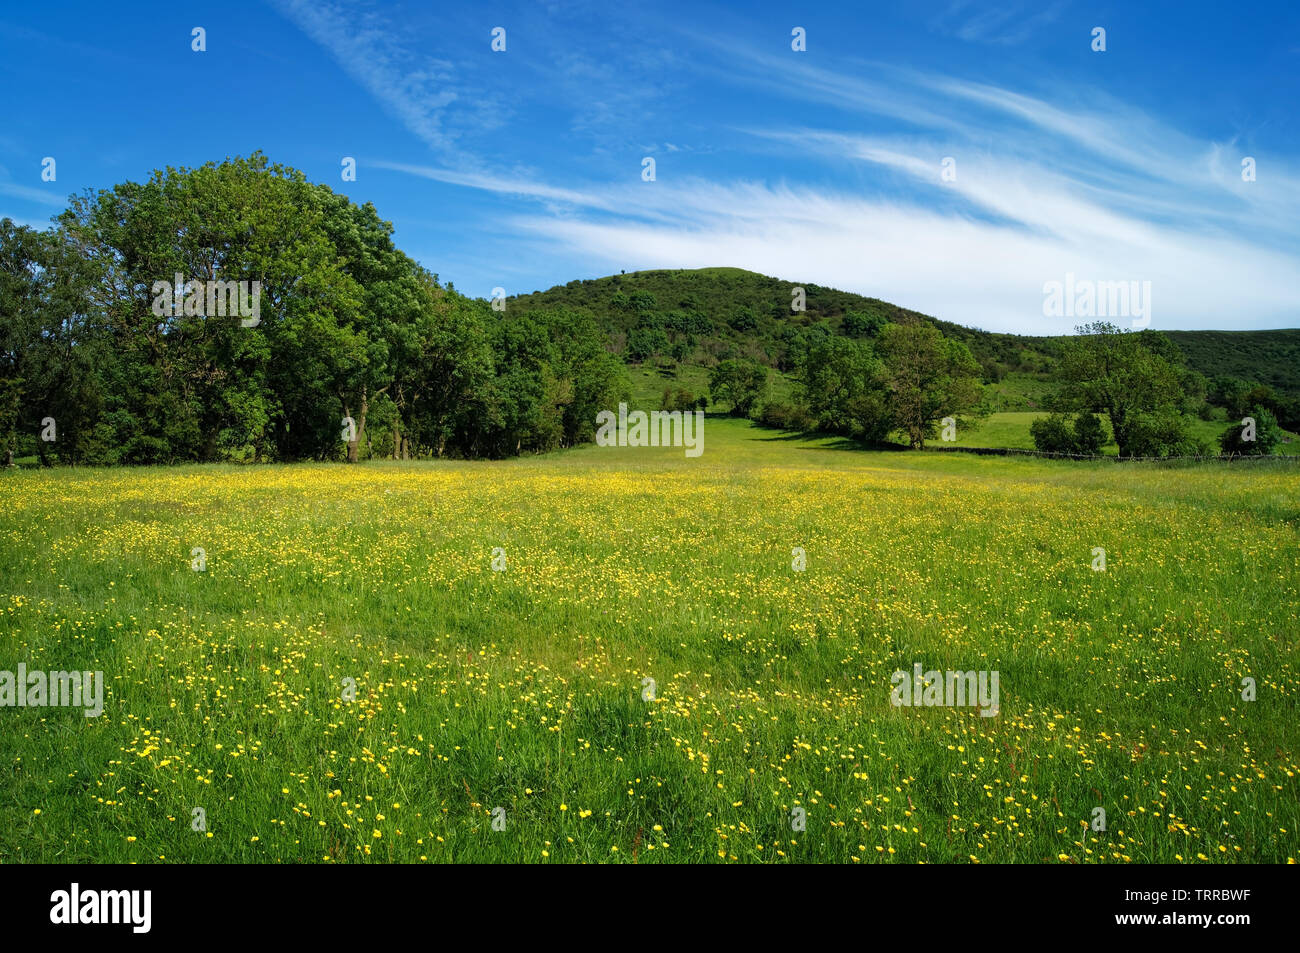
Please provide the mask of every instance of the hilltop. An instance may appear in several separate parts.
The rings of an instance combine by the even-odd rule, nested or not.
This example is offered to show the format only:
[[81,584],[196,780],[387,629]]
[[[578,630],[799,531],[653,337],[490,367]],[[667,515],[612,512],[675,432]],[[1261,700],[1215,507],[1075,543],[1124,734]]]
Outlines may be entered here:
[[[691,366],[707,366],[729,357],[748,357],[782,372],[790,370],[792,345],[799,334],[819,327],[832,334],[871,336],[884,321],[917,320],[932,323],[947,336],[964,341],[984,369],[986,383],[1000,383],[1012,406],[1034,406],[1033,398],[1049,389],[1062,336],[1034,336],[985,331],[931,316],[883,300],[804,282],[805,311],[791,311],[792,291],[797,283],[737,268],[707,268],[690,270],[648,270],[577,281],[508,299],[508,308],[526,311],[563,307],[589,312],[608,336],[611,349],[630,363],[644,363],[689,374]],[[1300,395],[1300,329],[1257,331],[1165,331],[1184,356],[1189,367],[1209,379],[1222,374],[1264,384],[1290,395]]]

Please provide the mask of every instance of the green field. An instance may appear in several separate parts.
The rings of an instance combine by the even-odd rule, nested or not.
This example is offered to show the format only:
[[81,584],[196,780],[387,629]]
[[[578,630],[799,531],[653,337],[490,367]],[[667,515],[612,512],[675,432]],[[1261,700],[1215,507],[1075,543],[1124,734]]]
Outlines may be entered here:
[[[1300,855],[1299,474],[1287,464],[1170,466],[864,451],[709,417],[701,458],[673,449],[593,448],[507,461],[2,472],[0,477],[0,669],[103,670],[107,688],[100,718],[69,708],[0,708],[0,862],[591,861],[626,862],[1292,862]],[[894,707],[891,673],[926,669],[998,672],[999,713],[986,718],[974,707]],[[1015,440],[1006,413],[986,423],[987,439]],[[194,547],[205,549],[204,572],[192,569]],[[1106,830],[1090,829],[1098,806],[1106,812]]]
[[[984,419],[959,427],[955,441],[932,441],[937,446],[1022,449],[1034,450],[1034,443],[1030,430],[1033,421],[1048,414],[1044,409],[1028,409],[1040,405],[1051,386],[1024,375],[1011,375],[1001,382],[986,387],[991,406],[998,408]],[[661,407],[663,390],[684,388],[694,396],[708,393],[708,371],[703,367],[681,364],[670,370],[651,366],[629,366],[632,406],[651,408]],[[1220,436],[1228,425],[1222,409],[1218,409],[1216,419],[1206,421],[1188,417],[1189,434],[1207,445],[1211,453],[1218,453]],[[770,400],[785,402],[791,399],[794,384],[784,374],[772,373],[770,381]],[[1284,430],[1286,441],[1278,445],[1277,453],[1283,455],[1300,455],[1300,436]],[[1103,449],[1103,453],[1115,457],[1119,449],[1112,439]],[[895,433],[892,438],[899,443],[907,442],[901,433]]]
[[[1022,411],[1018,412],[994,412],[973,427],[959,427],[955,441],[945,444],[942,440],[932,442],[937,446],[1008,448],[1034,450],[1034,443],[1030,430],[1033,420],[1046,416],[1044,411]],[[1192,436],[1209,444],[1211,453],[1218,453],[1218,438],[1227,426],[1226,420],[1205,421],[1190,417],[1188,430]],[[1300,455],[1300,438],[1287,432],[1290,442],[1280,443],[1276,451],[1282,455]],[[1103,453],[1113,456],[1119,452],[1113,440],[1103,448]]]

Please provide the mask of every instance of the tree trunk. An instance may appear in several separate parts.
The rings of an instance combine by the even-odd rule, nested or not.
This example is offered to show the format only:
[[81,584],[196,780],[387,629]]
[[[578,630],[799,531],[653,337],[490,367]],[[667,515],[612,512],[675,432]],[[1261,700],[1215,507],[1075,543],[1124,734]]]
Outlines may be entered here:
[[368,399],[364,388],[361,397],[359,416],[355,422],[355,431],[353,435],[353,439],[348,442],[347,455],[347,462],[356,463],[359,459],[359,446],[364,436],[366,419],[368,408]]
[[[345,428],[348,421],[352,421],[352,430],[351,439],[346,441],[345,460],[350,463],[356,462],[356,447],[358,435],[356,431],[355,420],[352,416],[350,405],[346,402],[343,403],[344,417],[344,422]],[[346,428],[344,434],[346,436]]]
[[[359,462],[359,447],[365,436],[365,429],[369,403],[368,388],[362,387],[360,401],[359,416],[355,423],[355,432],[352,439],[348,444],[347,459],[349,463]],[[388,391],[390,385],[386,385],[375,393],[376,399]]]

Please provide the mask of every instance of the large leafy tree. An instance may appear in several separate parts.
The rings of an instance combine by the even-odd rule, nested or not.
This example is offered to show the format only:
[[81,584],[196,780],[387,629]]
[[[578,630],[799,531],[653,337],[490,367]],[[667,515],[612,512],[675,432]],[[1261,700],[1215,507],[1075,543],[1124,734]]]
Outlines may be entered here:
[[1222,452],[1226,454],[1257,455],[1269,455],[1275,453],[1277,447],[1281,442],[1283,435],[1276,418],[1270,410],[1263,406],[1256,406],[1248,409],[1241,422],[1233,422],[1220,435],[1219,442]]
[[1062,344],[1061,371],[1064,383],[1057,402],[1061,409],[1107,414],[1120,456],[1165,456],[1197,449],[1189,438],[1183,412],[1189,400],[1189,388],[1195,385],[1182,368],[1178,353],[1163,335],[1147,331],[1137,333],[1123,330],[1106,322],[1096,322],[1077,328],[1078,334]]
[[[128,183],[75,198],[61,221],[70,238],[97,269],[90,303],[104,335],[110,340],[130,375],[111,390],[111,411],[125,461],[146,462],[264,455],[274,444],[280,456],[321,450],[323,422],[335,409],[318,401],[320,391],[336,393],[364,350],[360,314],[360,287],[343,269],[338,250],[322,226],[325,208],[303,176],[254,156],[190,170],[164,169],[144,183]],[[203,307],[178,313],[156,294],[160,281],[174,286],[178,274],[182,283],[245,282],[259,284],[258,323]]]
[[415,276],[410,299],[419,305],[413,321],[398,328],[393,343],[394,379],[392,398],[398,410],[399,429],[394,440],[395,454],[404,459],[426,453],[441,457],[449,452],[473,456],[485,452],[480,439],[491,418],[489,389],[496,369],[487,308],[480,302],[473,302],[439,287],[435,277],[423,271]]
[[[565,446],[591,437],[596,411],[626,390],[621,368],[588,315],[565,311],[505,319],[457,293],[396,248],[390,226],[370,204],[361,206],[258,154],[190,169],[166,168],[147,179],[75,196],[50,233],[0,224],[0,454],[12,459],[21,437],[29,453],[42,418],[57,418],[58,440],[34,444],[43,462],[150,463],[182,460],[359,459],[367,455],[496,455]],[[203,293],[215,281],[259,283],[256,314],[217,312]],[[164,291],[178,282],[200,306],[176,309]],[[654,300],[639,296],[637,309],[652,308]]]
[[714,400],[730,402],[732,416],[748,417],[767,395],[769,379],[769,369],[753,360],[743,358],[732,358],[720,362],[710,374],[710,392]]
[[878,348],[884,363],[885,381],[894,424],[906,434],[910,446],[916,449],[923,448],[925,439],[932,437],[944,416],[959,420],[977,410],[982,396],[981,369],[964,343],[944,337],[937,327],[920,322],[887,324],[880,332]]
[[16,451],[25,395],[41,385],[36,376],[35,356],[43,331],[40,325],[43,292],[42,264],[47,252],[48,238],[44,233],[19,225],[6,218],[0,221],[0,441],[6,465],[12,465]]
[[538,322],[557,347],[554,362],[554,371],[557,377],[566,382],[567,399],[556,405],[561,407],[561,447],[594,439],[597,412],[613,408],[619,399],[626,399],[629,388],[624,365],[603,347],[601,334],[589,312],[561,308],[529,313],[526,319]]
[[88,290],[94,270],[58,230],[40,231],[0,220],[0,453],[9,464],[21,446],[24,452],[35,452],[43,463],[111,462],[114,458],[97,421],[103,407],[103,380],[117,375],[114,354],[96,334],[88,307]]
[[891,429],[883,365],[869,342],[817,334],[800,361],[796,394],[820,430],[875,442],[883,440]]

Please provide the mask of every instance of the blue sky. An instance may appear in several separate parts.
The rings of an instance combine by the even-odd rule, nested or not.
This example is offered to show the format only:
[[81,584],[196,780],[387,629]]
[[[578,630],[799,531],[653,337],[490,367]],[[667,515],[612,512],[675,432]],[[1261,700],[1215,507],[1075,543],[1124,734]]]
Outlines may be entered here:
[[[258,149],[361,202],[370,201],[395,225],[397,245],[465,293],[485,297],[498,285],[512,295],[627,269],[729,265],[873,295],[959,323],[1025,333],[1069,333],[1074,319],[1043,316],[1043,284],[1063,278],[1150,281],[1153,329],[1300,327],[1300,5],[1291,0],[1264,3],[906,2],[823,4],[612,3],[402,4],[277,0],[269,3],[140,3],[123,13],[102,2],[27,4],[0,12],[0,215],[41,226],[76,192]],[[357,159],[357,181],[341,181],[342,157]],[[57,159],[57,181],[40,179],[45,156]],[[195,26],[206,29],[206,53],[190,49]],[[506,29],[506,51],[492,52],[492,29]],[[794,27],[806,30],[806,52],[790,49]],[[1106,29],[1106,52],[1092,51],[1094,26]],[[1241,161],[1255,158],[1256,181],[1242,181]],[[655,181],[641,179],[645,156],[656,159]],[[940,177],[944,157],[954,159],[955,180]]]

